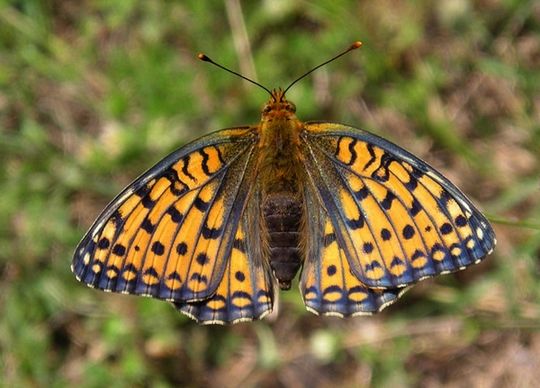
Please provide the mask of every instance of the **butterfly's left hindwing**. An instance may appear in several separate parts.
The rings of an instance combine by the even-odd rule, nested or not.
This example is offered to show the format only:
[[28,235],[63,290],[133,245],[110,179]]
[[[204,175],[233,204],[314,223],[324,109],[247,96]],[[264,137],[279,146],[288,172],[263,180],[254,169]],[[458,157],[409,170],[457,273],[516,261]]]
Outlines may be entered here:
[[[217,294],[222,296],[224,306],[241,304],[233,295],[222,292],[230,285],[231,275],[250,277],[254,269],[250,258],[239,253],[237,247],[244,230],[239,226],[254,175],[254,165],[256,161],[256,140],[248,127],[220,131],[202,138],[173,153],[144,174],[112,201],[100,216],[76,249],[72,267],[77,278],[90,286],[108,291],[150,296],[183,304],[208,301]],[[243,312],[240,317],[246,319],[260,316],[265,309],[271,309],[271,285],[264,276],[256,279],[257,283],[246,288],[246,293],[260,289],[269,295],[258,311]],[[226,322],[238,319],[236,315],[223,314],[211,316],[200,310],[189,309],[188,315],[200,321]],[[211,305],[217,308],[219,303]]]
[[[346,257],[351,272],[367,287],[378,289],[393,289],[406,286],[424,278],[461,269],[479,261],[492,251],[495,243],[494,233],[486,219],[456,187],[426,163],[388,141],[364,131],[338,124],[326,123],[307,123],[302,137],[304,158],[309,183],[317,193],[321,204],[327,212],[339,251],[325,251],[334,261]],[[324,264],[324,256],[319,264]],[[327,268],[319,268],[320,273]]]

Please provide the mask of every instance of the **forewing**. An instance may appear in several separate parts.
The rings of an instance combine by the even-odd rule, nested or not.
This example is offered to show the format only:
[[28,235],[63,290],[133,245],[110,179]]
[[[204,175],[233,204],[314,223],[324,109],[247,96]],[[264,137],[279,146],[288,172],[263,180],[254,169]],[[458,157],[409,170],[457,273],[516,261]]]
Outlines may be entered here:
[[351,272],[351,268],[345,252],[338,242],[335,228],[327,212],[320,205],[312,188],[308,185],[305,196],[307,207],[310,211],[306,226],[307,244],[306,260],[303,268],[300,285],[300,290],[305,304],[308,310],[316,314],[338,316],[342,317],[360,315],[366,315],[378,312],[396,300],[405,289],[390,289],[382,290],[372,289],[363,284],[355,274]]
[[391,288],[402,287],[428,277],[461,269],[478,262],[493,250],[495,243],[494,232],[486,219],[455,186],[426,163],[390,142],[367,132],[339,124],[325,123],[307,123],[302,135],[304,158],[310,181],[328,212],[339,245],[348,261],[352,271],[365,286],[376,288]]
[[248,127],[220,131],[202,138],[171,154],[140,177],[111,202],[99,217],[77,247],[71,268],[79,280],[93,287],[108,291],[149,296],[179,302],[204,300],[214,295],[230,263],[231,254],[236,236],[240,233],[238,225],[247,198],[250,181],[254,178],[255,141]]

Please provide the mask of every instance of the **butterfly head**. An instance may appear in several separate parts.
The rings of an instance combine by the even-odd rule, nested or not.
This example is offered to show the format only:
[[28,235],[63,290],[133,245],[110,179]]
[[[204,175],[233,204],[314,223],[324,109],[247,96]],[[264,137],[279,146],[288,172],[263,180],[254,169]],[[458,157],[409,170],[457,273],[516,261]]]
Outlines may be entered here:
[[282,120],[285,121],[289,120],[296,119],[296,107],[294,103],[287,100],[285,96],[285,92],[280,88],[274,89],[271,93],[271,97],[267,103],[263,106],[262,113],[262,121],[265,122],[278,121]]

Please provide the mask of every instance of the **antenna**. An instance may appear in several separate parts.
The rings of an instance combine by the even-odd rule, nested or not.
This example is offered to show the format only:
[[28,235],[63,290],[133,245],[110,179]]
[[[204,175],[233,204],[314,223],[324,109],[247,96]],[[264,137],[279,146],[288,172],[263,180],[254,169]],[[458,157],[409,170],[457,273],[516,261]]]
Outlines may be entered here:
[[299,77],[295,80],[283,91],[284,96],[286,92],[296,83],[305,77],[319,68],[337,59],[351,51],[358,48],[362,46],[362,42],[358,41],[356,41],[344,51],[340,53],[332,58],[324,62],[313,68]]
[[249,82],[258,86],[266,91],[273,97],[272,92],[267,88],[261,84],[242,75],[241,74],[227,68],[214,61],[203,53],[200,53],[197,55],[198,59],[203,61],[208,62],[220,68],[241,78]]
[[[299,81],[319,68],[337,59],[351,51],[358,48],[362,46],[362,42],[356,41],[344,51],[340,53],[332,58],[324,62],[313,68],[299,77],[295,80],[284,90],[283,95],[295,84]],[[261,84],[253,80],[248,78],[237,72],[229,69],[222,65],[214,61],[203,53],[199,53],[197,56],[199,60],[203,61],[208,62],[220,68],[245,80],[253,84],[258,86],[268,92],[273,99],[275,98],[272,92],[267,88]]]

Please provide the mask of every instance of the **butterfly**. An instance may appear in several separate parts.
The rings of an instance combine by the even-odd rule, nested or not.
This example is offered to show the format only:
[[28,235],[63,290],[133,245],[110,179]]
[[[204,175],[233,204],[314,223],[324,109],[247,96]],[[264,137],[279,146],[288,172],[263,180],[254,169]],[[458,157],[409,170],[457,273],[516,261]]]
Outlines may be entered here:
[[[176,309],[202,324],[222,324],[261,319],[272,311],[279,289],[287,289],[300,271],[299,287],[306,308],[316,314],[344,317],[376,313],[397,300],[406,288],[423,279],[463,269],[480,261],[494,249],[495,235],[488,221],[454,185],[432,167],[395,144],[363,130],[332,122],[302,122],[297,118],[295,105],[284,95],[293,84],[314,70],[360,46],[361,42],[356,42],[345,51],[300,77],[285,89],[270,90],[252,80],[270,94],[270,100],[263,106],[260,124],[220,130],[198,139],[167,156],[128,186],[106,207],[76,248],[71,268],[78,280],[100,290],[152,297],[172,302]],[[199,58],[246,79],[241,75],[216,63],[202,53]]]

